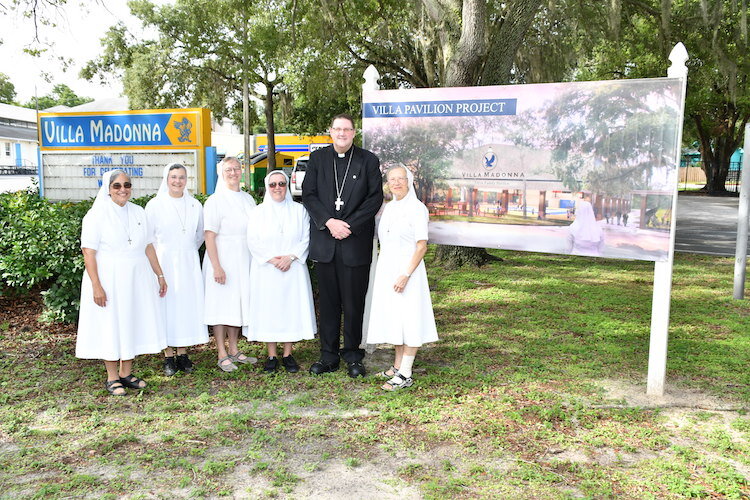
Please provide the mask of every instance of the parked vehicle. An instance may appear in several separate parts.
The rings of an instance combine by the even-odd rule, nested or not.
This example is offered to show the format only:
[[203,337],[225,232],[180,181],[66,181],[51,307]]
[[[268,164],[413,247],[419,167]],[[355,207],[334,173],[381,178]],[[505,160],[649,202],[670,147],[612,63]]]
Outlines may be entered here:
[[307,164],[309,160],[309,156],[303,156],[298,158],[291,174],[290,183],[290,189],[293,197],[302,197],[302,184],[304,180]]

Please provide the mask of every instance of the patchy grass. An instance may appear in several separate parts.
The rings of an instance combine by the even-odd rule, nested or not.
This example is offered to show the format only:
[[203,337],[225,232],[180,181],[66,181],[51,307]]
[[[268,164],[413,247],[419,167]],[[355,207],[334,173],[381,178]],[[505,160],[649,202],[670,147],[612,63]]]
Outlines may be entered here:
[[[0,311],[0,498],[140,497],[411,498],[678,498],[692,496],[739,498],[750,495],[750,372],[750,305],[732,299],[733,259],[679,254],[675,263],[668,368],[668,399],[645,398],[653,267],[651,263],[497,251],[503,260],[477,269],[446,270],[427,262],[441,341],[420,350],[415,367],[415,386],[407,391],[384,394],[374,376],[352,381],[343,371],[315,378],[306,373],[267,375],[258,367],[245,366],[228,375],[215,368],[215,354],[208,346],[194,351],[195,374],[163,377],[159,356],[139,356],[134,371],[149,382],[148,390],[117,399],[106,395],[102,363],[75,359],[73,331],[18,322],[9,308]],[[392,351],[383,345],[365,360],[371,373],[390,365]],[[306,368],[318,357],[316,342],[298,343],[295,355]],[[244,344],[245,353],[261,356],[262,346]]]

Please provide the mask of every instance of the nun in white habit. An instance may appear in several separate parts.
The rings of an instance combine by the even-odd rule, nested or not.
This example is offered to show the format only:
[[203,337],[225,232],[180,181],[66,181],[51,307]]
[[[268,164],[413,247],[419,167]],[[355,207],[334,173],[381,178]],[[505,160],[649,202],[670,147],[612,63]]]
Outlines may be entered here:
[[[205,289],[204,323],[212,326],[218,353],[218,367],[227,373],[237,369],[236,363],[254,363],[258,361],[239,352],[238,343],[239,332],[250,324],[250,270],[251,256],[246,244],[248,217],[255,207],[255,202],[251,196],[240,189],[241,167],[239,160],[233,157],[226,157],[217,165],[218,175],[215,193],[208,198],[204,207],[204,223],[206,250],[203,262]],[[224,343],[228,339],[228,348]]]
[[273,171],[265,177],[266,192],[263,203],[250,214],[247,235],[247,244],[252,254],[251,273],[250,314],[253,319],[246,333],[248,340],[266,342],[268,347],[268,358],[263,369],[271,373],[279,368],[277,342],[284,342],[282,365],[291,373],[299,371],[299,366],[292,356],[292,343],[304,339],[313,339],[317,330],[310,279],[306,261],[308,255],[310,222],[307,212],[302,205],[293,201],[288,186],[288,177],[281,171]]
[[576,204],[575,220],[568,228],[568,252],[577,255],[600,256],[604,246],[604,236],[603,231],[599,223],[597,222],[593,208],[590,202],[586,200],[579,200]]
[[147,383],[132,374],[133,359],[136,355],[158,353],[167,346],[163,328],[160,298],[166,295],[167,285],[149,234],[145,211],[140,207],[128,201],[132,193],[131,179],[121,170],[111,170],[103,175],[101,186],[92,207],[83,219],[81,243],[85,266],[82,281],[76,350],[77,358],[104,360],[107,373],[106,389],[111,395],[122,396],[126,394],[125,388],[144,389]]
[[390,379],[381,388],[392,391],[413,385],[412,368],[419,346],[438,339],[425,267],[423,259],[427,247],[429,214],[425,205],[418,200],[414,188],[412,172],[402,166],[396,166],[387,171],[387,184],[395,199],[385,205],[378,228],[380,251],[374,278],[372,302],[368,328],[367,343],[387,343],[395,345],[395,358],[392,367],[377,375]]
[[174,375],[178,370],[188,373],[193,372],[193,364],[186,351],[186,347],[208,343],[208,330],[203,321],[204,297],[204,288],[198,251],[204,240],[203,211],[201,203],[192,196],[186,188],[188,177],[186,167],[179,163],[170,163],[164,167],[162,182],[155,198],[149,201],[145,208],[150,228],[153,232],[154,246],[166,279],[170,285],[170,292],[162,302],[164,323],[168,346],[164,351],[164,373],[168,376]]

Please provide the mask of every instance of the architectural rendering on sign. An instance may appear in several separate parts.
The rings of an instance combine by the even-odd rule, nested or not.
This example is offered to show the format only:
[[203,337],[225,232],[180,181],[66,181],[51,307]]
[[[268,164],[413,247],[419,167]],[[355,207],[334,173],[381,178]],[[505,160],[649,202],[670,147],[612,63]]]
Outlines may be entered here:
[[655,79],[481,87],[366,91],[363,96],[363,133],[366,146],[379,156],[384,167],[396,164],[406,165],[414,174],[419,197],[430,209],[430,241],[434,243],[661,261],[668,257],[672,203],[677,181],[679,150],[677,140],[683,106],[680,79]]

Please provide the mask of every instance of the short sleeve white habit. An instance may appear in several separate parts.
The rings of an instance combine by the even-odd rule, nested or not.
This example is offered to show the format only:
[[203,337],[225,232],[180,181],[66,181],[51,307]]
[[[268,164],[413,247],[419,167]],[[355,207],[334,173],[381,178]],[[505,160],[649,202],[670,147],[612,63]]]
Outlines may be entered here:
[[378,228],[380,248],[373,286],[373,294],[367,334],[367,344],[385,343],[415,347],[438,340],[425,266],[422,260],[411,275],[405,289],[400,294],[394,291],[393,286],[399,276],[406,274],[408,266],[415,251],[417,241],[428,239],[428,210],[414,195],[413,179],[411,173],[407,171],[409,179],[409,193],[401,200],[394,200],[386,204]]
[[[312,339],[317,331],[309,273],[306,262],[308,254],[310,222],[307,212],[301,204],[294,202],[288,189],[286,199],[278,203],[272,199],[268,185],[269,177],[283,175],[288,184],[288,178],[280,171],[274,171],[266,177],[266,193],[264,201],[250,215],[247,234],[247,244],[252,254],[251,273],[250,313],[252,320],[246,334],[248,340],[266,342],[294,342],[305,339]],[[293,261],[289,270],[284,273],[268,262],[272,257],[294,254],[298,259]]]
[[156,197],[149,201],[146,207],[146,214],[154,239],[154,246],[168,286],[168,292],[162,301],[164,322],[168,345],[172,347],[188,347],[208,342],[208,330],[203,321],[204,309],[204,286],[198,250],[203,242],[204,237],[202,205],[185,189],[182,197],[174,198],[170,196],[166,181],[172,164],[165,166],[162,184]]
[[[203,272],[205,287],[205,305],[204,322],[208,325],[222,325],[246,327],[250,322],[250,268],[251,256],[246,243],[248,218],[255,207],[255,202],[249,194],[242,191],[235,192],[225,188],[219,191],[217,182],[217,191],[207,199],[204,208],[204,229],[215,233],[219,262],[226,274],[226,284],[216,284],[213,275],[214,270],[210,259],[206,253],[203,262]],[[224,181],[220,177],[219,182],[223,185]]]
[[81,247],[96,250],[96,259],[99,279],[107,296],[106,307],[97,306],[93,299],[93,286],[87,271],[83,271],[76,351],[76,357],[111,361],[129,360],[140,354],[157,353],[166,347],[166,337],[164,332],[161,303],[164,299],[159,297],[159,284],[145,254],[145,248],[150,242],[145,211],[140,207],[129,202],[122,208],[109,198],[108,191],[110,172],[106,172],[96,201],[83,220]]

